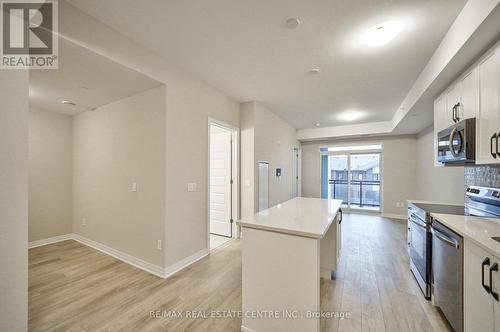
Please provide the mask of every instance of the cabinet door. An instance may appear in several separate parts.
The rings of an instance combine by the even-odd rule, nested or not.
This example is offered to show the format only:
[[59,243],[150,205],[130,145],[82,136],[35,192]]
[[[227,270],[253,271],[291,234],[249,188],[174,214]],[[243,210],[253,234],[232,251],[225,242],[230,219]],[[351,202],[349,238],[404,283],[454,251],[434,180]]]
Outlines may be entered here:
[[476,114],[478,107],[479,96],[477,76],[477,70],[475,69],[467,74],[461,81],[461,85],[460,106],[458,109],[460,120],[476,117]]
[[490,56],[480,63],[478,72],[479,78],[479,108],[477,121],[476,146],[476,163],[481,164],[485,164],[500,163],[500,158],[492,155],[492,151],[496,146],[495,140],[491,138],[499,131],[499,111],[500,65],[500,50],[495,50]]
[[438,141],[437,136],[438,132],[446,128],[448,123],[446,111],[446,96],[447,95],[443,94],[436,99],[434,103],[434,140],[433,138],[434,144],[434,161],[436,167],[441,167],[444,165],[437,161],[437,153]]
[[490,267],[495,270],[491,272],[492,286],[492,293],[498,294],[498,301],[492,294],[492,298],[494,310],[494,317],[495,321],[494,323],[495,331],[500,331],[500,275],[500,260],[498,257],[494,257],[494,262],[495,266]]
[[455,105],[459,104],[460,100],[460,94],[461,90],[460,86],[461,86],[460,82],[458,82],[452,86],[448,91],[446,95],[446,107],[445,114],[446,124],[445,128],[447,128],[455,123],[454,118],[453,109]]
[[[494,320],[493,297],[482,287],[482,277],[484,272],[485,282],[486,285],[490,285],[488,274],[489,268],[493,263],[494,257],[473,243],[465,239],[464,250],[464,323],[465,331],[494,331]],[[483,267],[483,262],[489,257],[490,264]]]

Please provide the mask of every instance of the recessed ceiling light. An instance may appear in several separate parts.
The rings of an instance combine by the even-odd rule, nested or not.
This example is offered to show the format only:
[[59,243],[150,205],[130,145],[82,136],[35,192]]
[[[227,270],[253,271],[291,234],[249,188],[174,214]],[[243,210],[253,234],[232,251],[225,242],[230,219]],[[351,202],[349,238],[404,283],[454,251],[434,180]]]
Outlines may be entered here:
[[320,71],[320,69],[318,68],[312,68],[310,71],[311,74],[318,74]]
[[299,18],[290,18],[286,20],[286,27],[289,29],[293,29],[297,28],[300,24],[300,22]]
[[363,117],[364,115],[364,113],[359,111],[351,110],[338,114],[338,117],[337,115],[338,120],[350,122],[357,120]]
[[63,100],[62,99],[61,104],[72,106],[76,106],[77,105],[73,102],[67,100]]
[[316,123],[315,125],[316,127],[320,127],[322,125],[320,123]]
[[379,47],[385,45],[391,41],[401,32],[402,28],[402,24],[396,21],[388,21],[374,26],[368,29],[361,37],[361,44],[373,47]]

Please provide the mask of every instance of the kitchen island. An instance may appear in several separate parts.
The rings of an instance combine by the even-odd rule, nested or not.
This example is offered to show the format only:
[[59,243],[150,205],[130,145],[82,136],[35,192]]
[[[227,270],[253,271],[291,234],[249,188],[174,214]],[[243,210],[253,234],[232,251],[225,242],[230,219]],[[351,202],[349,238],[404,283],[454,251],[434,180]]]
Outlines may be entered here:
[[298,197],[237,222],[242,228],[242,331],[264,332],[269,331],[320,331],[320,277],[332,279],[341,255],[341,200],[334,200]]

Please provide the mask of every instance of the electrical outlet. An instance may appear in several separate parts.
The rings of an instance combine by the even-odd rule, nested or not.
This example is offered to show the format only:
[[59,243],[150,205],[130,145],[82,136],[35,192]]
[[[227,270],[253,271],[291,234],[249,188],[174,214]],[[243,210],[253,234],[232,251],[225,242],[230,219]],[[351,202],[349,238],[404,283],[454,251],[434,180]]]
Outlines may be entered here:
[[162,240],[158,240],[157,243],[157,248],[158,250],[162,250]]
[[193,192],[197,191],[197,183],[195,182],[191,183],[188,183],[187,188],[188,192]]
[[86,226],[86,224],[87,222],[85,217],[84,216],[81,220],[82,225],[85,226]]

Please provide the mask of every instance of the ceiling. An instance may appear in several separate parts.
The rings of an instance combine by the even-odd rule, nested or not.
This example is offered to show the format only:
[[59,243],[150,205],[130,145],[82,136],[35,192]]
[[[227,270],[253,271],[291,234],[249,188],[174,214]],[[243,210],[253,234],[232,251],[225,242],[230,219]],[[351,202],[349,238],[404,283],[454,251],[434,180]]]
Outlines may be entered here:
[[[146,76],[87,49],[74,44],[60,37],[59,42],[59,70],[30,70],[30,106],[56,112],[72,115],[104,105],[149,89],[159,86],[161,83]],[[73,102],[78,106],[72,106],[61,104],[62,99]]]
[[[146,3],[134,0],[67,0],[72,4],[144,46],[199,77],[239,101],[257,100],[273,110],[298,129],[314,127],[319,122],[322,127],[390,120],[454,20],[466,2],[465,0],[309,0],[255,0],[251,1],[219,0],[151,0]],[[389,20],[397,20],[404,24],[404,28],[398,37],[384,47],[376,48],[360,45],[359,38],[366,29]],[[301,24],[294,30],[287,29],[285,22],[289,17],[299,17]],[[341,114],[349,110],[359,112],[360,118],[350,121],[340,118]],[[313,68],[320,68],[320,73],[314,74],[309,71]]]

